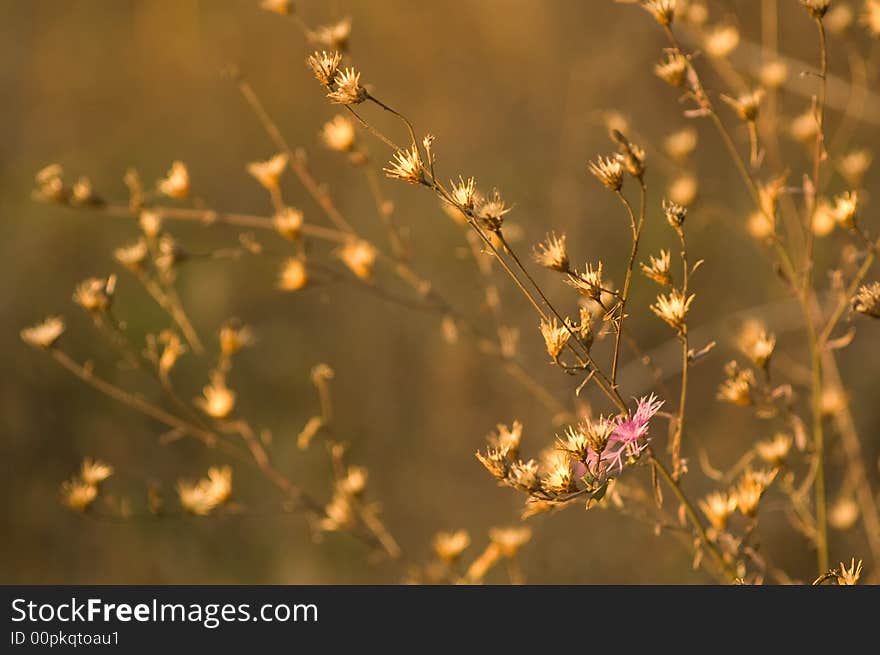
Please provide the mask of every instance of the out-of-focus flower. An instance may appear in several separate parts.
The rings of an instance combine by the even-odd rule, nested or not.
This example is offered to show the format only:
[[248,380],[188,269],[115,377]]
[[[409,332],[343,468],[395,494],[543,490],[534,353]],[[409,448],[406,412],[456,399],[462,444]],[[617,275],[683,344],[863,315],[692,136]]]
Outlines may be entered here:
[[450,564],[456,562],[464,550],[470,545],[471,541],[470,537],[467,531],[463,530],[459,530],[455,532],[440,532],[435,535],[433,542],[433,547],[435,552],[440,559]]
[[231,495],[232,487],[232,470],[229,466],[209,468],[206,478],[199,479],[196,483],[180,481],[177,486],[178,495],[181,504],[185,510],[193,514],[202,516],[210,514],[213,510],[225,503]]
[[29,345],[40,348],[48,349],[53,347],[65,330],[65,325],[64,321],[61,317],[55,316],[46,319],[40,323],[21,330],[20,335],[23,341]]
[[157,190],[163,195],[173,198],[181,199],[188,197],[190,186],[190,179],[187,167],[182,161],[174,161],[166,176],[157,182]]

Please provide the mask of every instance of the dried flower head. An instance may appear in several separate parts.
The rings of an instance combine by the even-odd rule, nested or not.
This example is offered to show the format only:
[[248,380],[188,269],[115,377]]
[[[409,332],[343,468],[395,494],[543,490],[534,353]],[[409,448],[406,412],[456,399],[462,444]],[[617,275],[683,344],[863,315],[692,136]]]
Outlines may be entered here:
[[503,223],[504,216],[510,212],[512,208],[508,207],[497,189],[494,189],[491,197],[483,199],[476,208],[476,217],[483,226],[493,232],[500,230]]
[[234,355],[243,348],[250,346],[254,343],[255,339],[250,328],[234,319],[227,322],[222,325],[218,335],[221,353],[227,357]]
[[368,94],[365,88],[360,85],[360,73],[353,68],[347,68],[338,72],[333,80],[333,88],[328,92],[327,96],[333,102],[337,104],[349,105],[362,103],[367,99]]
[[643,0],[642,7],[650,13],[660,25],[668,26],[672,23],[676,10],[677,0]]
[[564,234],[558,237],[554,233],[550,233],[545,240],[536,247],[534,254],[535,261],[540,265],[552,270],[563,272],[567,272],[569,268],[569,261],[566,249],[566,238]]
[[504,454],[505,457],[516,458],[519,453],[519,446],[521,441],[523,430],[523,424],[519,421],[514,421],[510,427],[504,424],[498,424],[495,430],[487,436],[487,442],[493,448]]
[[858,503],[851,497],[845,496],[840,498],[833,504],[829,510],[828,517],[829,524],[837,530],[844,531],[851,529],[856,523],[860,514],[860,509]]
[[70,201],[72,205],[81,207],[92,206],[99,206],[103,204],[102,199],[95,194],[92,184],[88,177],[82,176],[74,183],[70,193]]
[[851,27],[855,19],[855,15],[853,9],[847,4],[837,3],[832,6],[824,19],[824,23],[826,27],[831,33],[839,35],[843,33]]
[[763,64],[760,70],[759,77],[762,85],[769,89],[778,89],[785,83],[789,75],[788,65],[782,60],[772,60]]
[[352,29],[352,23],[351,18],[347,17],[332,24],[317,27],[309,34],[309,38],[315,45],[329,48],[336,51],[343,52],[347,51]]
[[313,72],[316,79],[324,86],[330,90],[334,87],[342,56],[339,52],[334,51],[330,53],[325,51],[319,52],[316,51],[307,58],[307,63]]
[[546,351],[553,361],[557,360],[562,351],[565,347],[571,335],[570,330],[564,325],[560,325],[556,318],[553,318],[548,321],[541,320],[540,329],[545,342]]
[[190,180],[188,170],[185,164],[180,161],[174,161],[166,176],[158,181],[156,186],[159,193],[171,198],[181,199],[188,197],[190,186]]
[[861,286],[851,300],[851,304],[854,311],[875,318],[880,318],[880,281],[876,281]]
[[278,190],[280,178],[289,161],[289,156],[285,153],[279,153],[265,161],[261,161],[249,163],[246,168],[248,173],[253,177],[266,189],[273,192]]
[[476,186],[475,179],[471,177],[465,180],[459,175],[459,182],[450,181],[451,193],[451,197],[456,206],[465,211],[473,209],[475,202]]
[[60,317],[56,316],[47,318],[43,321],[35,325],[21,330],[20,335],[21,339],[29,345],[40,348],[49,349],[53,347],[65,330],[65,325],[64,320]]
[[680,206],[684,207],[688,207],[693,204],[697,196],[698,188],[698,181],[695,175],[688,173],[682,173],[674,178],[669,185],[667,189],[667,195],[670,200]]
[[815,236],[820,237],[824,237],[832,233],[837,225],[836,215],[834,211],[834,207],[824,198],[820,198],[817,202],[813,213],[812,222],[812,230]]
[[583,272],[573,272],[566,278],[566,282],[584,296],[604,305],[603,299],[604,287],[602,276],[603,263],[599,261],[595,269],[591,263],[586,263]]
[[186,347],[177,333],[171,330],[163,330],[158,337],[158,341],[163,347],[161,354],[158,361],[158,369],[160,374],[163,378],[167,376],[173,368],[178,360],[186,351]]
[[368,472],[366,468],[359,466],[349,466],[344,475],[338,482],[338,488],[340,492],[348,496],[355,497],[361,495],[366,487],[368,476]]
[[766,463],[774,467],[779,467],[784,463],[793,444],[793,439],[790,435],[783,433],[777,433],[772,439],[758,442],[755,445],[755,451],[760,458]]
[[728,105],[734,109],[740,119],[745,122],[754,122],[757,118],[761,102],[765,94],[764,89],[757,89],[734,98],[724,95],[720,96]]
[[227,501],[231,495],[232,487],[232,470],[229,466],[209,468],[206,478],[201,479],[194,483],[183,481],[178,482],[177,489],[180,502],[183,508],[190,513],[202,516],[207,515]]
[[654,65],[654,71],[657,76],[668,84],[674,87],[680,87],[684,86],[686,80],[689,67],[689,62],[686,56],[676,49],[666,49],[664,53],[664,59]]
[[872,37],[880,37],[880,0],[865,0],[864,8],[860,17],[860,22],[867,30]]
[[812,17],[821,20],[827,12],[831,4],[831,0],[800,0],[800,4],[807,10]]
[[37,188],[35,192],[35,196],[40,199],[51,202],[62,203],[67,203],[69,190],[65,186],[63,180],[63,167],[59,164],[50,164],[37,172],[35,177]]
[[130,245],[120,247],[114,250],[114,259],[123,266],[132,271],[137,272],[141,272],[149,254],[147,242],[142,237],[137,241]]
[[97,487],[78,478],[63,482],[61,489],[63,503],[70,509],[74,511],[83,512],[88,509],[97,497],[98,493]]
[[529,527],[523,526],[517,527],[497,527],[490,529],[489,534],[490,539],[500,550],[502,555],[509,558],[514,557],[522,547],[531,540],[532,535],[532,531]]
[[96,486],[108,478],[113,474],[113,467],[99,460],[94,460],[90,458],[86,457],[81,464],[80,477],[82,481],[89,485]]
[[776,343],[776,339],[775,335],[768,333],[761,323],[753,322],[749,322],[744,327],[739,337],[738,344],[740,349],[754,364],[760,368],[766,368],[774,351]]
[[145,236],[149,239],[154,239],[160,234],[162,227],[162,216],[158,211],[147,209],[143,209],[138,216],[138,223]]
[[426,182],[425,171],[417,145],[413,145],[409,150],[401,150],[395,153],[393,158],[387,167],[383,169],[388,177],[399,179],[406,182],[414,184],[421,184]]
[[696,148],[698,139],[697,131],[691,127],[687,127],[669,134],[664,140],[664,150],[670,157],[678,162],[684,162],[689,158]]
[[837,168],[841,174],[852,187],[857,187],[861,185],[864,177],[871,165],[873,158],[871,151],[865,148],[858,148],[848,152],[838,161]]
[[259,6],[263,10],[275,13],[284,16],[291,15],[294,11],[294,6],[292,0],[262,0]]
[[671,255],[669,250],[661,250],[659,256],[656,257],[652,255],[649,256],[649,264],[641,263],[640,265],[642,273],[646,276],[662,286],[667,286],[671,285],[673,281],[670,270],[671,264]]
[[722,382],[716,395],[716,399],[727,402],[740,406],[747,406],[753,404],[752,390],[756,382],[754,372],[750,369],[740,369],[736,362],[730,361],[725,368],[726,379]]
[[668,200],[664,200],[662,204],[663,210],[668,224],[675,229],[679,229],[684,223],[687,216],[687,208],[675,202]]
[[220,419],[227,418],[235,406],[236,394],[226,386],[225,377],[219,373],[215,373],[212,377],[211,383],[203,388],[203,397],[197,398],[195,402],[202,410],[206,414],[213,418]]
[[540,483],[543,490],[552,495],[559,495],[571,492],[575,489],[575,483],[570,454],[554,450],[547,453],[541,464],[541,478]]
[[308,275],[306,269],[305,263],[302,259],[296,258],[288,258],[284,263],[279,274],[277,285],[280,290],[287,291],[296,291],[305,287],[308,282]]
[[355,515],[351,504],[351,500],[349,496],[339,491],[337,491],[329,503],[324,508],[325,515],[318,524],[321,529],[327,531],[334,531],[344,529],[350,526],[354,523]]
[[301,211],[292,207],[286,206],[274,215],[273,220],[273,225],[277,233],[287,240],[296,240],[300,235],[304,221],[304,216]]
[[673,289],[667,294],[662,294],[658,295],[656,303],[650,307],[655,314],[676,330],[681,331],[686,328],[686,318],[691,304],[694,299],[694,293],[687,297],[678,289]]
[[323,125],[320,135],[323,142],[330,150],[341,152],[350,152],[354,147],[356,135],[354,124],[349,118],[338,114]]
[[623,164],[618,156],[605,157],[599,156],[595,162],[589,162],[588,167],[589,171],[608,189],[614,191],[618,191],[622,188],[623,182]]
[[102,312],[107,310],[111,304],[115,290],[116,278],[115,274],[105,278],[89,278],[80,283],[76,288],[73,296],[73,300],[84,309],[91,312]]
[[367,241],[360,239],[350,239],[343,246],[336,251],[336,255],[350,271],[363,280],[368,280],[372,278],[372,273],[374,265],[378,255],[377,250]]
[[703,43],[705,52],[712,58],[721,59],[725,58],[733,52],[739,44],[740,40],[740,34],[738,29],[732,25],[719,25],[709,30],[706,35]]
[[754,470],[749,467],[742,476],[734,491],[737,507],[743,515],[752,517],[756,515],[760,501],[764,493],[776,477],[777,471]]
[[715,529],[720,531],[725,529],[729,518],[736,509],[737,505],[736,497],[724,492],[713,492],[698,502],[700,508],[710,523]]
[[836,571],[836,577],[838,585],[843,586],[853,586],[857,584],[861,574],[863,562],[860,559],[857,564],[853,557],[850,566],[847,568],[845,564],[841,561],[838,571]]
[[834,198],[834,203],[833,212],[835,219],[839,225],[851,229],[855,227],[858,210],[858,196],[856,192],[850,191],[839,195]]
[[437,556],[443,561],[449,564],[455,563],[471,542],[468,532],[464,530],[459,530],[455,532],[440,532],[435,535],[433,542],[433,549]]

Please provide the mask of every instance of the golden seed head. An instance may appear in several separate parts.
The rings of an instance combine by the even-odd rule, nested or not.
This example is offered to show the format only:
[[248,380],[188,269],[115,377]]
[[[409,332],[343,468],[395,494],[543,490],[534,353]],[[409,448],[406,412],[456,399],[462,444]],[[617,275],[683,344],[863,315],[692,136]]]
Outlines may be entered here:
[[564,494],[573,491],[575,487],[575,482],[571,465],[571,456],[567,453],[556,450],[549,453],[544,459],[542,463],[542,468],[543,474],[541,478],[541,487],[550,494]]
[[401,150],[395,153],[393,158],[387,167],[383,169],[387,176],[393,178],[414,184],[421,184],[426,182],[425,171],[417,145],[412,145],[410,149],[406,150]]
[[654,71],[657,76],[670,85],[674,87],[682,87],[686,81],[689,64],[687,57],[676,49],[666,49],[663,60],[654,65]]
[[817,202],[813,215],[812,222],[812,229],[815,236],[820,237],[828,236],[833,231],[837,224],[836,216],[833,207],[826,198],[820,198]]
[[21,330],[20,335],[21,339],[26,343],[31,346],[45,349],[49,349],[53,347],[65,330],[65,324],[63,319],[57,316],[47,318],[43,321],[35,325]]
[[566,279],[566,283],[571,286],[584,296],[602,304],[604,289],[602,275],[602,269],[603,265],[600,260],[595,268],[589,262],[585,264],[585,268],[583,272],[572,271]]
[[273,218],[273,225],[276,231],[284,238],[290,240],[296,240],[300,235],[304,220],[304,215],[300,210],[287,206],[275,214]]
[[757,118],[761,102],[765,94],[764,89],[759,89],[743,94],[736,98],[732,98],[722,94],[721,99],[734,109],[740,119],[745,122],[754,122]]
[[139,212],[138,219],[139,226],[146,237],[150,239],[154,239],[160,234],[162,227],[162,216],[158,211],[145,209]]
[[324,86],[330,90],[334,87],[342,56],[339,52],[333,51],[329,53],[325,51],[320,52],[316,51],[307,58],[307,63],[313,72],[316,79]]
[[65,186],[63,180],[63,167],[59,164],[50,164],[37,172],[35,177],[37,188],[35,192],[35,196],[40,199],[51,202],[62,203],[66,203],[68,199],[68,190]]
[[736,363],[732,361],[725,367],[726,379],[722,382],[716,395],[716,399],[727,402],[740,406],[747,406],[753,404],[752,390],[756,382],[754,372],[750,369],[740,369]]
[[793,443],[793,439],[790,435],[783,433],[777,433],[772,439],[758,442],[755,445],[755,451],[760,458],[766,463],[774,467],[779,467],[784,463],[789,453]]
[[678,162],[683,162],[687,160],[696,148],[698,139],[697,132],[693,127],[687,127],[670,134],[664,139],[664,149],[669,156]]
[[575,426],[568,426],[564,433],[564,438],[557,436],[557,448],[564,452],[568,453],[572,458],[582,462],[586,460],[591,449],[591,445],[586,426],[581,425]]
[[278,288],[284,291],[296,291],[305,287],[308,282],[308,277],[304,260],[297,258],[288,258],[284,263],[280,272],[277,284]]
[[73,300],[84,309],[91,312],[102,312],[107,310],[112,303],[113,296],[115,291],[116,277],[114,274],[106,278],[89,278],[80,283],[76,288],[73,296]]
[[177,361],[186,351],[186,347],[176,332],[169,330],[163,330],[158,337],[158,342],[164,346],[158,362],[158,367],[160,375],[164,377],[168,375],[173,368]]
[[149,254],[147,243],[142,237],[132,244],[127,246],[120,247],[114,250],[114,259],[123,266],[132,271],[138,272],[143,270],[143,266]]
[[765,491],[776,477],[777,471],[754,470],[749,467],[742,476],[734,492],[738,509],[743,515],[752,517],[756,515],[760,501]]
[[207,515],[227,501],[231,495],[232,487],[232,469],[228,466],[222,467],[210,467],[206,477],[194,482],[179,481],[177,487],[178,494],[181,505],[185,510],[193,514],[202,516]]
[[63,503],[70,509],[74,511],[83,512],[88,509],[97,497],[98,493],[97,487],[78,478],[63,482],[61,489]]
[[506,452],[491,446],[486,449],[486,453],[476,452],[475,455],[492,476],[500,480],[504,480],[507,477],[509,464]]
[[821,20],[828,11],[831,4],[831,0],[800,0],[800,4],[804,7],[813,18]]
[[500,550],[502,555],[509,558],[514,557],[522,547],[531,540],[532,532],[530,528],[522,526],[520,527],[497,527],[490,529],[489,534],[490,539]]
[[220,419],[228,417],[234,408],[236,399],[236,394],[226,386],[225,377],[220,373],[214,372],[211,383],[203,388],[203,397],[197,398],[195,402],[202,410],[206,414],[213,418]]
[[770,89],[778,89],[785,83],[788,78],[788,66],[783,60],[773,60],[765,63],[761,68],[759,75],[762,85]]
[[294,6],[292,0],[262,0],[259,6],[263,10],[275,13],[284,16],[291,15],[294,11]]
[[353,68],[348,68],[339,71],[333,79],[333,89],[328,92],[327,96],[333,102],[337,104],[349,105],[362,103],[367,99],[368,94],[365,88],[360,85],[360,73]]
[[523,424],[519,421],[514,421],[510,427],[504,424],[497,424],[496,430],[487,435],[487,442],[491,447],[504,454],[505,457],[516,458],[519,453],[519,448],[523,431]]
[[94,206],[102,204],[101,200],[94,192],[91,182],[88,177],[81,176],[76,182],[71,189],[70,200],[73,205],[82,207],[85,206]]
[[570,338],[571,334],[565,325],[560,325],[555,317],[548,321],[541,320],[540,329],[545,342],[546,351],[551,358],[555,361],[559,356]]
[[336,115],[329,121],[324,124],[320,133],[321,139],[328,149],[340,152],[350,152],[354,147],[356,135],[353,122],[348,118],[342,115]]
[[531,492],[538,488],[539,484],[539,464],[534,460],[529,460],[525,462],[518,460],[511,463],[507,475],[506,483],[513,487],[526,492]]
[[664,200],[662,204],[663,211],[668,224],[675,229],[679,229],[685,222],[687,215],[687,208],[673,201],[668,200]]
[[249,163],[246,168],[248,173],[253,177],[265,188],[270,191],[277,191],[279,187],[279,181],[282,174],[288,163],[290,157],[285,153],[278,153],[268,160]]
[[709,30],[706,35],[703,46],[706,52],[711,58],[723,59],[733,52],[739,44],[740,38],[740,34],[737,28],[732,25],[719,25]]
[[113,467],[99,460],[94,460],[88,457],[83,460],[81,465],[80,476],[81,480],[88,485],[96,486],[108,478],[113,474]]
[[256,341],[252,331],[248,326],[240,324],[240,322],[233,319],[221,326],[218,337],[219,339],[221,354],[228,357],[237,353],[243,348],[250,346]]
[[863,148],[858,148],[847,153],[838,161],[837,168],[841,174],[851,186],[856,187],[860,186],[873,160],[873,156],[869,149]]
[[180,161],[174,161],[166,176],[158,181],[156,186],[159,193],[171,198],[182,199],[188,196],[190,188],[190,180],[188,170],[185,164]]
[[880,281],[876,281],[861,286],[851,301],[852,306],[855,311],[874,318],[880,318]]
[[455,532],[440,532],[436,534],[433,540],[433,547],[434,551],[439,558],[445,562],[451,564],[456,562],[466,548],[470,545],[471,541],[470,537],[467,531],[463,530],[459,530]]
[[858,210],[858,196],[856,192],[850,191],[839,195],[834,198],[834,203],[833,212],[835,219],[839,225],[851,229],[855,227]]
[[839,569],[836,573],[837,583],[841,586],[853,586],[857,584],[861,576],[863,562],[860,559],[857,564],[853,557],[850,566],[847,568],[845,564],[841,561]]
[[660,25],[669,26],[673,21],[675,15],[677,4],[677,0],[643,0],[642,7],[650,13]]
[[650,307],[655,314],[676,330],[681,331],[686,328],[686,318],[691,304],[695,297],[693,294],[686,298],[679,289],[673,289],[667,294],[662,294],[658,295],[656,303]]
[[761,211],[756,211],[751,213],[747,221],[747,231],[752,237],[758,240],[766,240],[773,236],[775,232],[775,224]]
[[710,523],[715,529],[720,531],[725,529],[729,518],[736,509],[737,505],[737,501],[736,497],[725,492],[713,492],[698,502],[700,508]]
[[599,156],[596,161],[588,163],[588,170],[592,174],[608,189],[614,191],[618,191],[622,188],[623,182],[623,164],[618,156],[605,157]]
[[[508,207],[497,189],[494,189],[491,197],[482,199],[476,207],[476,216],[480,223],[492,232],[496,232],[501,229],[505,215],[509,213],[512,208]],[[496,247],[500,247],[499,243]]]
[[671,264],[671,253],[667,250],[661,250],[659,256],[656,257],[652,255],[649,256],[649,264],[641,263],[641,270],[644,275],[662,286],[670,286],[673,281],[670,270]]
[[335,23],[315,28],[309,35],[309,40],[317,46],[325,47],[336,51],[343,52],[347,51],[352,29],[352,23],[351,18],[347,17]]
[[366,468],[359,466],[349,466],[346,471],[345,476],[338,481],[338,488],[340,492],[348,496],[353,497],[361,495],[366,487],[368,476],[368,472]]
[[558,237],[554,233],[550,233],[544,242],[540,243],[536,248],[534,254],[534,259],[538,264],[547,268],[561,272],[567,272],[569,268],[569,261],[566,249],[566,237],[564,234]]
[[775,335],[768,333],[761,323],[753,321],[749,321],[743,327],[738,340],[738,345],[740,349],[754,364],[760,368],[764,368],[768,365],[776,344],[776,339]]
[[476,197],[476,186],[475,179],[471,177],[465,180],[459,175],[459,182],[450,181],[451,193],[451,197],[457,207],[464,211],[469,211],[473,209]]
[[372,277],[373,268],[378,255],[377,250],[367,241],[360,239],[353,239],[348,241],[340,248],[336,251],[336,255],[349,270],[362,280],[370,280]]

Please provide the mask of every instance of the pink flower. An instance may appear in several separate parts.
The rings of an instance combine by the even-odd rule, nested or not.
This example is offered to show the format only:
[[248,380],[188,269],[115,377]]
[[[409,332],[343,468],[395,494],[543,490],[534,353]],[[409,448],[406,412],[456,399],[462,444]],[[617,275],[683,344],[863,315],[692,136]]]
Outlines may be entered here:
[[638,400],[637,407],[633,414],[617,415],[615,428],[600,458],[591,452],[587,462],[593,472],[598,476],[606,473],[610,474],[616,469],[618,473],[622,472],[625,458],[637,456],[647,447],[647,436],[649,432],[649,421],[659,410],[664,403],[652,394]]

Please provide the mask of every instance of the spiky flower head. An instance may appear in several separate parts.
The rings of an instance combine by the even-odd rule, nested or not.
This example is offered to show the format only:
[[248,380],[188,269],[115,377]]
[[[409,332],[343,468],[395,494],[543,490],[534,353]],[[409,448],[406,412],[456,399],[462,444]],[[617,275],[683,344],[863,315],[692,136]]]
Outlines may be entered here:
[[290,157],[285,153],[279,153],[265,161],[261,161],[249,163],[246,168],[247,172],[253,177],[265,188],[270,191],[277,191],[279,187],[279,181],[282,174],[288,163]]
[[232,411],[235,405],[236,398],[236,394],[226,386],[225,377],[221,374],[215,373],[210,384],[205,386],[203,390],[203,396],[196,399],[196,404],[201,408],[204,413],[213,418],[220,419],[226,418]]
[[336,51],[343,52],[347,51],[352,29],[352,23],[351,18],[347,17],[332,24],[316,27],[309,35],[309,40],[315,45],[329,48]]
[[494,188],[492,196],[488,198],[484,198],[476,209],[476,214],[477,218],[482,225],[491,231],[496,232],[500,230],[503,224],[504,216],[510,212],[512,208],[507,206],[499,191]]
[[76,288],[73,296],[73,300],[84,309],[88,311],[97,313],[106,311],[110,307],[115,292],[116,276],[111,274],[108,278],[89,278],[80,283]]
[[273,225],[277,233],[287,240],[296,240],[300,235],[304,221],[304,215],[301,211],[292,207],[286,206],[276,213],[273,219]]
[[339,52],[333,51],[329,53],[325,51],[316,51],[307,58],[307,63],[313,72],[316,79],[324,86],[329,89],[334,88],[336,78],[342,58],[342,56]]
[[523,431],[523,424],[519,421],[514,421],[510,427],[504,424],[498,424],[495,430],[487,436],[487,441],[489,445],[511,458],[516,458],[519,453],[519,448]]
[[63,503],[71,510],[79,512],[85,512],[97,497],[98,493],[97,487],[84,481],[78,477],[63,483],[61,489]]
[[157,188],[158,192],[171,198],[181,199],[188,197],[190,186],[190,179],[187,167],[182,161],[174,161],[166,176],[157,182]]
[[821,20],[827,12],[831,4],[831,0],[800,0],[800,4],[806,9],[813,18]]
[[229,466],[208,468],[207,476],[195,482],[179,481],[177,487],[180,503],[185,510],[193,514],[202,516],[207,515],[227,501],[231,495],[232,487],[232,470]]
[[667,286],[671,285],[673,281],[670,269],[671,265],[671,253],[667,250],[661,250],[659,256],[649,255],[649,264],[641,263],[640,265],[642,273],[646,276],[662,286]]
[[664,55],[664,59],[654,65],[654,71],[657,76],[668,84],[674,87],[682,87],[685,83],[689,66],[689,62],[686,56],[681,53],[678,49],[666,49]]
[[735,98],[724,95],[720,96],[736,113],[741,120],[745,122],[754,122],[757,118],[761,102],[765,94],[764,89],[757,89],[750,92],[745,93]]
[[605,157],[599,156],[595,162],[590,162],[588,165],[589,172],[593,175],[608,189],[616,192],[622,188],[623,182],[623,165],[619,157],[615,156]]
[[459,182],[450,181],[451,193],[451,197],[454,203],[462,210],[467,211],[473,209],[475,200],[476,186],[475,179],[471,177],[465,180],[459,175]]
[[433,542],[434,551],[441,560],[449,564],[455,563],[466,548],[470,545],[471,541],[470,537],[467,531],[463,530],[459,530],[455,532],[440,532],[435,535]]
[[63,319],[57,316],[47,318],[43,321],[35,325],[21,330],[20,335],[21,339],[29,345],[38,348],[49,349],[53,347],[65,330],[65,324]]
[[320,135],[321,139],[327,148],[339,152],[350,152],[354,147],[356,137],[355,128],[353,122],[345,116],[338,114],[323,125]]
[[755,445],[755,451],[760,458],[766,463],[774,467],[779,467],[784,463],[793,444],[793,439],[790,435],[783,433],[778,433],[771,439],[757,442]]
[[755,470],[749,468],[744,473],[734,491],[737,503],[737,507],[743,515],[752,517],[756,515],[760,501],[764,493],[776,477],[777,471]]
[[336,255],[350,271],[363,280],[371,280],[373,268],[378,255],[377,250],[369,242],[362,239],[350,239],[343,246],[336,251]]
[[752,390],[755,385],[756,381],[754,373],[751,369],[740,369],[735,361],[731,361],[725,366],[726,379],[722,382],[716,395],[716,399],[740,406],[747,406],[753,404],[753,399]]
[[86,484],[97,486],[111,476],[114,470],[112,466],[104,462],[86,457],[81,464],[80,477]]
[[218,336],[221,352],[224,356],[229,357],[237,353],[244,348],[250,346],[256,341],[252,331],[248,325],[242,325],[237,319],[231,319],[223,324],[220,329]]
[[727,524],[729,518],[736,509],[736,497],[725,492],[713,492],[702,499],[698,501],[698,505],[713,527],[717,530],[724,530]]
[[360,73],[353,68],[347,68],[338,72],[333,80],[333,88],[328,92],[327,96],[333,102],[337,104],[349,105],[362,103],[367,99],[368,94],[365,88],[360,85]]
[[686,327],[686,318],[691,304],[695,296],[692,294],[687,297],[678,289],[674,289],[667,294],[662,294],[658,295],[656,303],[650,307],[654,313],[672,327],[679,331],[683,331]]
[[851,301],[851,305],[856,312],[875,318],[880,318],[880,281],[876,281],[861,286]]
[[684,207],[676,203],[669,200],[664,200],[662,204],[663,210],[668,224],[675,229],[681,228],[687,216],[687,209]]
[[643,0],[642,7],[650,13],[660,25],[668,26],[672,23],[675,13],[677,5],[677,0]]
[[550,233],[545,240],[536,247],[534,254],[535,261],[540,265],[555,271],[563,272],[567,272],[569,268],[569,261],[566,249],[566,237],[564,234],[558,237],[554,233]]
[[137,241],[130,245],[120,247],[114,250],[114,259],[128,269],[135,272],[139,272],[143,270],[144,263],[149,255],[148,245],[144,238],[137,239]]
[[586,263],[583,272],[574,272],[567,277],[566,282],[584,296],[602,304],[604,290],[602,274],[603,263],[600,260],[594,268],[590,262]]
[[840,194],[834,198],[833,214],[838,224],[844,227],[851,229],[855,227],[858,210],[858,194],[853,191]]
[[857,562],[852,558],[850,566],[848,567],[841,561],[839,569],[835,572],[838,585],[843,586],[853,586],[857,584],[860,578],[863,564],[862,559]]
[[542,320],[540,324],[540,329],[545,342],[545,346],[548,354],[555,362],[558,358],[571,336],[571,332],[566,325],[560,325],[556,318],[553,318],[548,321]]
[[756,366],[763,369],[768,365],[776,346],[776,336],[768,332],[763,325],[758,322],[748,322],[744,327],[739,337],[739,348]]
[[417,146],[413,144],[410,149],[397,151],[387,167],[383,169],[387,176],[413,184],[422,184],[426,182],[425,169]]

